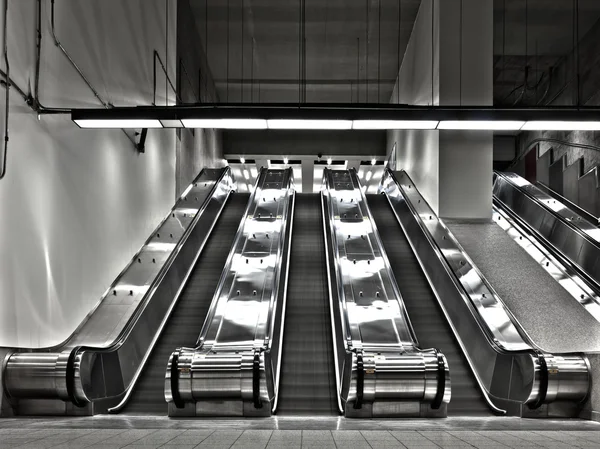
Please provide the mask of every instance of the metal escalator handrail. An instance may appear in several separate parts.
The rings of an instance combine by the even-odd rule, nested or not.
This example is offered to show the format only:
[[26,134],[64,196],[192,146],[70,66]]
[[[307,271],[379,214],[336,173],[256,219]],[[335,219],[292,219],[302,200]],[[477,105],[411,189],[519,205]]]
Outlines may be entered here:
[[541,181],[537,181],[534,186],[565,206],[565,208],[572,211],[576,214],[580,216],[596,227],[600,227],[600,219],[557,192],[552,189],[547,185]]
[[[416,210],[414,206],[404,193],[401,184],[391,170],[387,169],[387,174],[396,184],[402,193],[405,201],[415,220],[428,238],[429,242],[434,248],[439,258],[443,263],[448,273],[452,275],[456,285],[477,322],[484,333],[490,345],[499,352],[528,353],[533,348],[537,348],[531,339],[523,330],[516,319],[486,279],[454,236],[442,221],[438,219],[438,223],[445,232],[443,240],[448,241],[466,262],[477,276],[485,289],[489,292],[489,296],[484,295],[489,302],[490,297],[499,305],[507,320],[514,328],[515,343],[511,343],[502,340],[502,335],[497,333],[496,326],[483,318],[472,301],[471,295],[466,291],[463,283],[458,279],[439,245],[431,235],[421,216]],[[414,188],[414,184],[406,172],[402,172]],[[432,210],[430,216],[433,220],[434,214]],[[466,264],[460,264],[465,268]]]
[[[494,171],[494,176],[502,178],[506,182],[510,184],[514,188],[523,195],[542,207],[557,219],[568,227],[574,232],[591,244],[600,250],[600,242],[588,234],[576,224],[560,214],[544,203],[544,200],[535,196],[521,185],[515,182],[514,179],[517,175],[513,174],[509,176],[505,173]],[[558,201],[550,195],[523,179],[526,184],[525,185],[538,190],[541,193],[548,196],[545,200]],[[597,229],[597,225],[593,225],[590,223],[595,230]],[[507,206],[503,202],[499,200],[506,208]],[[577,212],[572,211],[574,214],[579,215]]]
[[169,405],[169,414],[191,416],[201,413],[194,407],[185,407],[191,404],[201,404],[217,414],[240,413],[244,416],[262,416],[270,414],[275,409],[279,380],[286,293],[291,241],[291,228],[295,197],[292,169],[273,170],[261,169],[254,190],[247,204],[212,299],[211,304],[194,348],[178,348],[169,360],[165,381],[165,397]]
[[[199,220],[212,198],[212,194],[226,177],[231,175],[230,167],[225,167],[206,198],[174,249],[154,280],[145,296],[146,300],[142,301],[114,344],[106,348],[99,349],[95,347],[83,346],[73,349],[72,353],[74,361],[77,354],[82,354],[87,351],[102,352],[112,352],[118,350],[124,343],[127,337],[149,303],[148,298],[152,297],[157,287],[166,275],[174,260],[181,248],[186,242],[190,234]],[[129,384],[127,385],[121,400],[117,405],[108,409],[108,413],[117,413],[125,407],[129,400],[136,384],[151,354],[153,349],[177,302],[178,297],[185,286],[195,264],[200,255],[201,251],[199,251],[191,264],[189,269],[159,327],[155,333],[151,343]],[[83,405],[75,396],[72,401],[77,406]],[[186,198],[189,187],[180,197],[179,201]],[[209,230],[208,235],[212,233],[216,223],[216,219]],[[176,210],[176,205],[161,224]],[[67,381],[67,387],[70,382],[75,382],[74,378]],[[132,261],[136,261],[138,253]],[[148,242],[153,238],[151,237],[146,241]],[[73,376],[75,376],[75,370],[73,370]]]
[[[169,212],[159,224],[102,296],[100,300],[73,333],[63,342],[52,347],[36,349],[33,353],[40,352],[48,353],[59,352],[63,354],[68,353],[65,369],[66,394],[69,401],[80,407],[91,401],[78,398],[77,394],[85,396],[83,384],[78,390],[76,384],[78,371],[83,355],[86,351],[92,351],[99,354],[118,351],[124,344],[141,317],[193,231],[211,202],[219,190],[225,188],[228,197],[231,187],[231,173],[229,167],[221,169],[203,169],[198,176],[183,193]],[[169,219],[176,216],[177,210],[182,209],[181,204],[187,201],[187,195],[194,187],[203,182],[201,178],[211,171],[219,175],[210,181],[214,183],[206,192],[206,196],[199,207],[195,208],[195,214],[174,246],[150,282],[142,298],[117,335],[110,343],[104,346],[75,344],[77,336],[90,319],[128,271],[138,260],[143,251],[151,245],[154,238]],[[124,391],[118,394],[124,398],[117,407],[117,411],[125,404],[157,339],[163,328],[190,273],[193,263],[185,276],[184,281],[171,302],[169,307],[137,369]],[[212,231],[216,220],[214,220],[208,234]],[[199,257],[199,250],[193,262]],[[65,356],[58,354],[58,360]],[[17,354],[18,349],[12,353]],[[9,359],[6,366],[10,365]]]
[[[344,410],[341,399],[341,373],[339,365],[339,361],[337,347],[337,335],[335,322],[333,298],[333,280],[331,279],[330,250],[328,243],[328,220],[325,212],[326,208],[325,194],[323,192],[320,194],[321,198],[321,211],[323,228],[327,278],[328,282],[328,290],[330,323],[332,334],[332,343],[334,359],[336,390],[336,402],[338,407],[338,411],[343,414]],[[330,227],[329,232],[330,234],[332,232]]]
[[[514,413],[518,409],[523,413],[523,405],[535,409],[558,400],[581,404],[590,392],[589,362],[584,356],[577,354],[564,354],[556,356],[542,352],[531,340],[468,256],[449,230],[422,197],[406,172],[400,172],[408,181],[402,183],[397,179],[395,173],[386,168],[381,189],[386,195],[416,257],[424,272],[473,373],[487,403],[495,412],[504,412],[495,402]],[[510,346],[496,337],[495,326],[510,326],[514,329],[511,334],[517,344],[519,339],[522,344]],[[498,309],[504,312],[503,320],[488,320]],[[512,366],[516,363],[521,369],[514,373]],[[444,289],[444,299],[438,292],[438,288]],[[468,277],[471,273],[478,278],[478,282]],[[426,224],[427,216],[432,223],[431,227]],[[470,316],[473,320],[464,320],[463,316]],[[485,342],[483,346],[478,343],[481,338]],[[480,305],[475,304],[479,294]]]

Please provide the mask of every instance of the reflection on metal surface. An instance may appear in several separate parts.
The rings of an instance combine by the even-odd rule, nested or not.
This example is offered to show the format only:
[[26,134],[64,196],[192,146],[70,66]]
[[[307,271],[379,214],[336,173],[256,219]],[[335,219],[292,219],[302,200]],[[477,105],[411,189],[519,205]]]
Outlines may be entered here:
[[598,227],[516,174],[495,172],[494,177],[494,192],[495,221],[551,275],[593,316],[600,322],[600,231]]
[[165,378],[165,397],[169,403],[169,416],[269,416],[275,408],[278,389],[290,246],[295,195],[292,170],[263,170],[259,174],[257,183],[240,226],[195,348],[179,348],[170,357]]
[[324,170],[322,198],[325,238],[327,249],[328,273],[337,382],[340,410],[350,417],[407,416],[446,416],[446,403],[450,400],[450,380],[445,357],[435,349],[420,350],[382,244],[355,170]]
[[162,329],[195,262],[199,256],[233,187],[229,168],[223,169],[205,169],[183,194],[168,215],[161,223],[83,322],[65,342],[55,347],[30,352],[16,351],[7,357],[3,374],[4,388],[18,414],[89,414],[103,411],[119,403],[133,387]]
[[500,208],[494,207],[493,220],[522,248],[577,301],[597,320],[600,321],[600,306],[597,295],[575,271],[566,266],[559,260],[555,257],[534,238],[513,220]]
[[554,355],[543,353],[534,346],[511,314],[448,229],[433,212],[404,171],[393,173],[387,169],[382,182],[382,191],[386,195],[435,294],[489,404],[497,412],[506,412],[510,414],[543,416],[552,415],[577,415],[579,406],[588,394],[590,381],[587,361],[584,357],[572,354]]

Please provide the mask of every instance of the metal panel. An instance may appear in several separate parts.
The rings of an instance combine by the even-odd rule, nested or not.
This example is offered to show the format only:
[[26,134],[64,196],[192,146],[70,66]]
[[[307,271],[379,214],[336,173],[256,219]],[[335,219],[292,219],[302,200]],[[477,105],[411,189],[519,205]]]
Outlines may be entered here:
[[513,226],[529,239],[537,241],[534,245],[558,261],[562,272],[572,280],[577,289],[569,292],[600,322],[600,274],[598,268],[600,264],[600,230],[595,223],[591,223],[583,216],[559,200],[533,185],[516,174],[495,172],[494,177],[494,205],[505,213],[507,220],[515,221],[519,226]]
[[340,410],[350,417],[401,416],[446,416],[446,403],[450,400],[450,382],[445,357],[435,349],[420,350],[403,302],[355,170],[335,170],[325,169],[322,199],[328,261],[330,298],[333,317],[334,348],[336,353],[336,371]]
[[[571,401],[576,404],[586,398],[589,388],[589,377],[586,358],[576,355],[556,356],[539,352],[522,331],[519,325],[448,229],[432,210],[422,197],[406,172],[391,173],[388,169],[382,181],[382,190],[387,196],[396,216],[412,247],[465,354],[483,392],[491,406],[498,412],[506,412],[512,414],[527,414],[530,408],[537,408],[554,401]],[[558,395],[547,393],[560,387],[565,389]],[[555,371],[547,366],[555,366],[561,364]]]
[[[117,403],[131,391],[174,305],[189,273],[200,254],[233,187],[229,169],[205,169],[183,194],[172,209],[108,290],[95,308],[67,341],[55,347],[28,352],[16,351],[5,360],[4,388],[18,411],[19,400],[57,399],[56,407],[48,409],[60,414],[72,412],[73,407],[65,407],[60,401],[70,402],[80,407],[87,407],[89,413],[103,410]],[[36,410],[34,405],[27,409]]]
[[195,348],[179,348],[170,357],[165,380],[165,394],[171,415],[221,415],[268,416],[275,408],[278,389],[281,345],[293,210],[295,195],[292,170],[263,170],[259,175],[256,187],[238,231],[206,319]]

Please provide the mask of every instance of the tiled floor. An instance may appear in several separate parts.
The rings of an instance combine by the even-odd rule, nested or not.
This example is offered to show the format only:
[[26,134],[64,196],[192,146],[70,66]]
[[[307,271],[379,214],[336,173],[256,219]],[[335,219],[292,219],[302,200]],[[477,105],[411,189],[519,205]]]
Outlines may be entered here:
[[454,448],[549,448],[553,449],[584,448],[600,448],[600,424],[588,421],[574,420],[555,421],[507,418],[473,418],[425,420],[349,420],[341,418],[281,418],[246,420],[216,420],[114,417],[31,419],[24,418],[0,420],[0,449],[7,448],[125,448],[134,449],[157,448],[209,448],[213,449],[238,448],[260,449],[343,448],[371,448],[375,449],[400,448],[417,449]]

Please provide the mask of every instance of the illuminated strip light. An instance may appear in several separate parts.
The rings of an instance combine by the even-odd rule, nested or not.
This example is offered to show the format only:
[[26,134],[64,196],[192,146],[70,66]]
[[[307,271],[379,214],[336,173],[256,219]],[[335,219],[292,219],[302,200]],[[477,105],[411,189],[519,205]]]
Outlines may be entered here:
[[267,120],[263,119],[181,119],[182,122],[186,128],[198,128],[221,129],[267,129]]
[[440,122],[436,129],[447,130],[511,130],[516,131],[521,130],[525,122],[523,121],[440,121]]
[[418,130],[418,129],[433,130],[438,126],[439,121],[419,120],[354,120],[353,123],[352,129],[359,130],[391,130],[395,129]]
[[184,119],[180,121],[175,119],[156,119],[138,118],[124,119],[120,118],[110,119],[94,119],[78,118],[73,121],[81,128],[114,129],[172,128],[181,127],[181,123],[187,128],[234,129],[286,129],[309,130],[385,130],[390,129],[423,130],[486,130],[490,131],[499,130],[513,131],[554,130],[571,131],[575,130],[584,131],[600,131],[600,121],[540,121],[472,120],[445,120],[441,121],[421,120],[324,120],[278,119]]
[[163,128],[163,126],[159,120],[155,119],[79,119],[73,121],[81,128],[112,129],[122,129],[129,128],[133,129],[154,128]]
[[352,129],[353,124],[351,120],[312,120],[290,119],[272,119],[267,121],[267,125],[269,129],[295,129],[300,130],[304,129],[311,130],[317,130],[321,129],[328,130],[347,130]]

